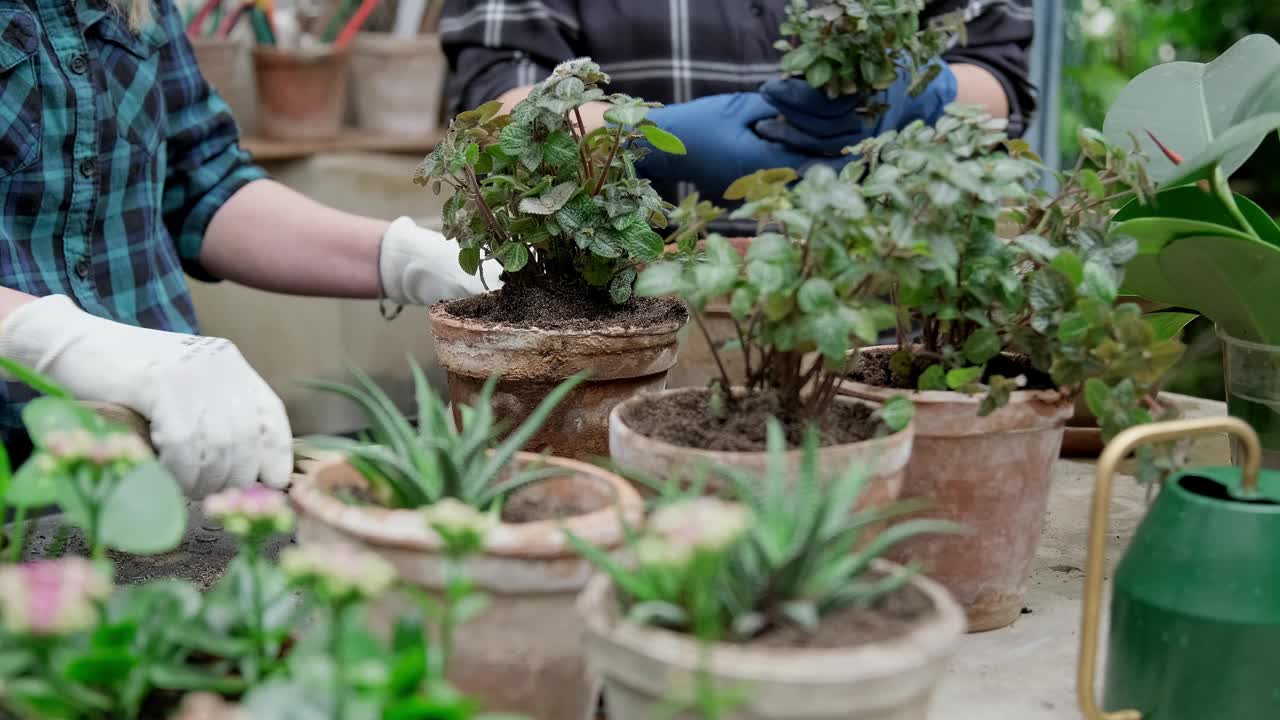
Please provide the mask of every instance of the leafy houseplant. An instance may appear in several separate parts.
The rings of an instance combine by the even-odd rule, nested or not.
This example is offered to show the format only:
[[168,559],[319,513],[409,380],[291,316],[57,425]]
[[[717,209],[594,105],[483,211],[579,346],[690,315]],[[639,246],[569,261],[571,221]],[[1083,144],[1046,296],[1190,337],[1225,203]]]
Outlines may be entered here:
[[[685,153],[681,141],[644,118],[655,104],[618,94],[606,95],[602,87],[610,78],[587,58],[558,65],[550,78],[536,86],[510,115],[500,115],[501,103],[494,101],[456,117],[439,146],[420,165],[415,180],[439,193],[446,184],[455,192],[444,207],[444,230],[460,244],[459,265],[474,274],[483,259],[493,258],[502,264],[507,292],[533,285],[557,291],[574,286],[605,290],[614,304],[630,300],[638,264],[658,258],[663,240],[652,227],[665,225],[663,213],[667,206],[646,181],[636,178],[634,163],[643,153],[631,141],[645,138],[659,151]],[[590,101],[610,104],[604,116],[611,126],[586,133],[578,109]]]
[[[825,91],[830,98],[882,91],[893,85],[904,70],[913,76],[910,93],[915,96],[931,83],[941,69],[935,65],[921,71],[922,67],[947,49],[949,41],[958,33],[963,33],[963,23],[954,15],[934,21],[922,28],[919,17],[925,8],[924,0],[797,0],[791,0],[776,48],[783,52],[782,67],[790,75],[802,77],[812,86]],[[879,115],[885,108],[871,104],[862,110],[869,116]]]
[[[674,360],[678,333],[686,318],[682,307],[668,300],[632,299],[637,267],[660,256],[664,244],[655,229],[664,226],[667,206],[645,180],[637,179],[633,163],[646,151],[634,142],[643,138],[658,151],[685,152],[681,142],[645,118],[653,104],[601,89],[609,77],[586,58],[563,63],[507,115],[496,101],[457,116],[439,146],[421,164],[415,179],[439,192],[448,187],[453,193],[444,207],[444,231],[460,243],[459,265],[472,273],[487,259],[502,265],[504,286],[494,293],[435,306],[430,314],[438,354],[449,375],[450,396],[456,406],[474,404],[485,378],[500,372],[498,390],[511,416],[526,417],[545,393],[574,372],[590,370],[592,380],[570,396],[542,430],[527,440],[527,449],[584,457],[603,455],[607,450],[607,430],[597,406],[609,407],[639,390],[660,388]],[[578,108],[589,102],[606,102],[609,126],[585,133]]]
[[[415,429],[377,385],[361,373],[356,387],[316,384],[354,400],[366,414],[371,431],[365,440],[319,439],[309,444],[321,450],[337,449],[345,459],[317,462],[296,480],[290,496],[299,511],[298,538],[303,548],[335,542],[351,543],[395,565],[419,601],[433,608],[434,614],[460,621],[483,611],[483,622],[468,626],[465,633],[434,632],[434,642],[451,656],[446,675],[458,688],[491,709],[527,713],[537,720],[585,717],[593,706],[592,685],[574,634],[573,597],[586,581],[586,566],[564,547],[560,528],[569,527],[609,553],[621,542],[623,519],[637,522],[643,508],[639,496],[620,477],[581,462],[517,451],[583,378],[576,375],[542,398],[536,410],[506,436],[490,401],[496,381],[488,380],[475,405],[453,408],[463,421],[456,427],[444,402],[415,367],[419,425]],[[372,618],[388,626],[398,613],[395,602],[373,607]]]
[[[945,659],[958,640],[962,625],[960,611],[941,589],[904,568],[876,560],[889,546],[920,533],[954,531],[953,524],[927,520],[905,521],[875,535],[867,529],[917,507],[913,502],[871,510],[857,510],[871,476],[865,467],[854,464],[831,476],[820,467],[816,432],[807,433],[798,474],[790,468],[782,427],[774,420],[769,425],[769,466],[763,474],[715,465],[709,470],[731,481],[730,501],[699,495],[699,488],[664,496],[645,529],[629,531],[627,561],[613,559],[570,535],[571,542],[604,573],[583,596],[579,607],[587,621],[592,655],[604,677],[610,713],[623,720],[647,717],[661,697],[683,700],[709,718],[792,718],[816,707],[840,707],[844,717],[926,717],[927,701]],[[856,616],[879,615],[904,602],[914,609],[901,614],[884,636],[860,640],[870,647],[864,656],[857,640],[839,637],[839,627]],[[691,699],[669,679],[686,670],[699,677]],[[885,692],[901,672],[917,676],[910,692]],[[890,670],[881,661],[900,652],[907,658]],[[906,630],[912,630],[914,650],[898,644]],[[806,695],[796,697],[794,679],[803,677]],[[731,694],[735,707],[724,712],[724,694]],[[807,648],[822,649],[808,657]]]
[[[396,580],[394,569],[376,556],[339,545],[286,551],[279,567],[264,557],[269,539],[292,528],[295,519],[284,494],[259,486],[225,491],[205,499],[204,512],[240,539],[240,553],[215,587],[203,595],[190,583],[168,579],[115,589],[107,550],[157,554],[171,549],[181,537],[186,512],[173,480],[154,459],[144,441],[103,420],[42,375],[2,359],[5,371],[46,394],[28,406],[23,415],[38,452],[15,474],[0,453],[0,499],[16,503],[20,514],[0,565],[0,716],[20,718],[145,718],[167,716],[188,692],[179,715],[207,710],[219,719],[283,716],[286,711],[316,718],[421,716],[437,712],[463,720],[474,716],[475,703],[443,682],[447,644],[429,653],[417,614],[405,616],[391,646],[378,639],[362,624],[365,602],[386,592]],[[37,558],[18,565],[25,553],[20,511],[49,497],[85,535],[90,557]],[[449,638],[460,616],[448,612],[432,615],[438,637]],[[474,542],[454,547],[459,561],[479,548]],[[301,621],[316,615],[300,643]],[[470,595],[460,582],[455,593],[463,601]],[[119,529],[128,519],[133,529]]]
[[[1082,131],[1083,164],[1056,179],[1057,191],[1025,190],[1024,184],[1045,171],[1023,143],[1006,139],[1002,122],[954,105],[933,129],[918,123],[867,141],[852,150],[861,156],[843,171],[844,180],[858,183],[893,252],[875,251],[867,260],[893,282],[890,291],[897,317],[898,345],[864,350],[845,392],[867,399],[885,398],[894,388],[915,390],[917,438],[903,494],[937,498],[941,515],[975,528],[975,536],[944,544],[928,538],[903,546],[896,559],[930,558],[929,572],[953,591],[969,613],[972,630],[997,628],[1015,621],[1042,524],[1051,471],[1076,394],[1082,393],[1106,436],[1165,413],[1154,400],[1154,388],[1182,352],[1177,339],[1161,339],[1135,304],[1117,303],[1124,267],[1139,251],[1135,239],[1107,233],[1109,207],[1129,197],[1149,197],[1153,191],[1139,159],[1094,131]],[[1143,467],[1153,475],[1165,461],[1147,454]],[[1018,227],[1009,240],[996,231],[1001,219]],[[1000,537],[1001,553],[986,552],[992,537]],[[964,498],[983,497],[977,506]]]
[[23,422],[36,448],[31,458],[12,476],[7,455],[0,454],[0,519],[6,516],[9,507],[15,510],[14,530],[5,549],[14,563],[21,558],[26,516],[31,509],[57,505],[67,525],[81,529],[94,559],[104,558],[108,549],[147,555],[171,550],[180,540],[185,528],[186,514],[181,491],[175,479],[155,458],[146,443],[121,426],[115,425],[74,400],[68,392],[44,376],[1,357],[0,369],[44,394],[23,408]]
[[1280,46],[1270,37],[1252,34],[1209,63],[1174,63],[1153,68],[1130,81],[1109,111],[1104,128],[1109,137],[1136,136],[1148,150],[1150,172],[1160,183],[1160,191],[1152,197],[1135,198],[1114,217],[1113,234],[1136,237],[1140,250],[1126,277],[1125,290],[1139,296],[1200,312],[1214,322],[1225,346],[1229,412],[1249,421],[1261,435],[1269,468],[1280,463],[1280,393],[1275,381],[1280,365],[1280,322],[1270,310],[1280,272],[1280,226],[1255,203],[1231,190],[1228,180],[1257,150],[1265,137],[1280,127],[1280,87],[1275,80],[1280,64]]
[[[661,477],[687,475],[700,463],[710,461],[761,471],[766,461],[764,429],[768,417],[780,419],[792,448],[799,446],[809,425],[818,428],[822,438],[821,463],[829,473],[856,461],[876,466],[868,503],[881,504],[897,499],[912,441],[910,402],[903,396],[881,408],[837,395],[853,347],[874,342],[882,328],[893,324],[892,310],[878,295],[886,287],[884,278],[866,273],[856,247],[869,243],[867,205],[856,188],[842,182],[830,168],[817,167],[791,186],[797,175],[788,169],[762,171],[732,183],[726,196],[745,201],[732,217],[756,220],[761,230],[742,254],[717,233],[702,238],[711,209],[692,196],[673,214],[675,251],[642,272],[636,288],[641,295],[674,295],[685,301],[698,332],[703,334],[719,375],[708,389],[683,389],[631,399],[616,407],[611,418],[610,451],[618,463]],[[735,339],[719,347],[706,329],[709,304],[726,301]],[[744,382],[736,387],[724,358],[737,353]],[[792,452],[789,463],[799,464],[799,452]]]

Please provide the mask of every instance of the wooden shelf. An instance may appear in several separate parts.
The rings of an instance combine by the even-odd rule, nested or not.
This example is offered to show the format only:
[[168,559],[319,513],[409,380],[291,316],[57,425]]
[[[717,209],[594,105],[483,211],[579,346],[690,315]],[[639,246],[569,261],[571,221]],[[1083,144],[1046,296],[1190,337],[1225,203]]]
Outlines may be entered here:
[[424,154],[433,149],[440,137],[438,131],[426,137],[416,138],[396,137],[358,129],[345,129],[332,139],[303,141],[276,140],[252,136],[242,137],[241,146],[250,153],[256,161],[273,161],[299,159],[315,154],[339,152],[373,152],[415,154]]

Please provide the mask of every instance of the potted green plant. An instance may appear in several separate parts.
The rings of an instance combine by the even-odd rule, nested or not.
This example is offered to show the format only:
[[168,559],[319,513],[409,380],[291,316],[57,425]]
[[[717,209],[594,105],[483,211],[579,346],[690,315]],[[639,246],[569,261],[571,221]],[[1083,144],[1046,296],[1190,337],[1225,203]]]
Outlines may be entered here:
[[[317,387],[340,393],[356,401],[368,416],[371,436],[367,442],[335,438],[310,440],[312,446],[339,450],[345,459],[321,462],[296,479],[290,496],[299,513],[298,538],[302,546],[342,541],[380,555],[432,602],[450,602],[467,586],[485,591],[489,598],[483,619],[447,645],[450,651],[449,679],[489,709],[525,712],[537,720],[585,719],[593,709],[598,689],[588,673],[578,640],[580,633],[572,602],[589,577],[589,566],[568,548],[561,533],[564,527],[609,553],[622,544],[622,522],[637,522],[644,511],[638,494],[618,476],[582,462],[519,451],[561,401],[583,381],[581,373],[558,385],[504,440],[492,405],[497,379],[487,381],[472,405],[455,406],[462,418],[457,426],[444,401],[434,393],[415,364],[418,405],[417,428],[412,427],[387,396],[362,372],[355,387],[318,383]],[[484,546],[460,561],[452,537],[461,531],[477,534]],[[471,601],[457,610],[471,615],[481,609]],[[400,610],[392,604],[379,612],[393,616]]]
[[1160,186],[1155,196],[1135,199],[1115,215],[1112,232],[1138,238],[1139,252],[1126,275],[1125,292],[1194,311],[1213,321],[1223,342],[1229,412],[1249,422],[1260,435],[1267,467],[1280,467],[1280,320],[1270,311],[1280,270],[1280,226],[1257,204],[1230,189],[1230,176],[1251,157],[1266,136],[1280,127],[1280,86],[1275,82],[1280,65],[1280,44],[1266,35],[1245,37],[1211,63],[1172,63],[1152,68],[1130,81],[1109,110],[1103,130],[1112,140],[1136,136],[1147,152],[1150,173]]
[[856,509],[871,477],[866,468],[854,463],[828,475],[819,463],[817,431],[807,432],[798,472],[790,468],[781,424],[769,423],[769,465],[761,474],[723,466],[711,470],[731,482],[730,501],[687,493],[666,494],[644,528],[629,532],[627,562],[617,561],[575,538],[574,545],[604,572],[587,587],[578,604],[588,630],[588,651],[605,682],[605,701],[611,720],[642,720],[661,708],[678,718],[813,720],[832,718],[924,720],[930,699],[963,632],[963,615],[953,599],[936,583],[877,557],[898,542],[921,533],[955,530],[951,524],[932,520],[907,520],[875,535],[865,531],[910,508]]
[[[709,387],[676,389],[639,395],[618,405],[610,416],[610,453],[619,465],[661,477],[683,476],[708,462],[760,470],[767,464],[765,421],[777,417],[791,446],[796,449],[809,426],[817,428],[821,440],[820,463],[830,471],[856,461],[875,465],[874,479],[864,499],[877,505],[897,499],[912,446],[911,405],[904,397],[882,410],[865,401],[840,397],[837,390],[846,372],[850,347],[875,342],[881,328],[893,325],[893,312],[879,296],[885,280],[862,271],[856,249],[871,242],[866,204],[855,186],[842,182],[831,168],[819,165],[798,182],[791,169],[764,170],[733,183],[726,196],[746,201],[732,216],[755,219],[762,229],[743,253],[717,233],[700,240],[707,212],[695,196],[672,213],[677,253],[644,269],[636,288],[641,295],[677,295],[689,306],[695,332],[708,335],[704,315],[710,303],[725,299],[730,309],[736,348],[705,340],[721,375]],[[723,358],[736,355],[746,381],[739,382],[727,371]],[[802,453],[793,449],[789,462],[798,466]]]
[[[113,558],[169,552],[180,541],[187,515],[177,485],[138,435],[77,403],[47,377],[0,358],[4,371],[45,394],[25,407],[24,420],[37,451],[15,474],[0,451],[0,516],[15,506],[18,518],[4,539],[0,574],[0,715],[22,719],[106,717],[122,720],[178,716],[192,720],[244,720],[302,713],[311,717],[477,717],[478,704],[445,682],[451,638],[464,617],[455,607],[479,599],[463,580],[455,581],[450,603],[415,605],[380,636],[366,619],[366,606],[398,585],[393,567],[377,555],[346,545],[314,545],[282,551],[279,565],[266,557],[270,540],[293,529],[295,518],[285,494],[260,486],[228,489],[203,500],[204,514],[240,540],[238,554],[216,585],[204,594],[186,581],[163,579],[113,588]],[[83,533],[88,557],[65,556],[65,549],[50,548],[46,558],[26,546],[24,510],[47,502],[57,506],[68,523]],[[459,562],[479,550],[479,540],[461,533],[453,555]]]
[[[645,180],[636,178],[634,163],[644,152],[633,141],[643,138],[659,151],[684,153],[681,142],[644,118],[653,104],[619,94],[605,95],[608,76],[587,58],[563,63],[508,114],[501,114],[497,101],[457,116],[438,147],[423,161],[415,179],[439,192],[447,186],[453,193],[443,209],[445,233],[460,243],[459,265],[471,273],[490,258],[502,265],[503,287],[478,297],[444,303],[430,310],[438,357],[448,373],[451,399],[456,406],[473,402],[487,377],[500,376],[496,399],[503,415],[524,418],[553,387],[575,373],[587,369],[591,376],[529,441],[531,451],[552,447],[561,455],[598,456],[606,453],[608,409],[638,390],[663,388],[665,374],[675,360],[678,334],[687,316],[678,300],[633,297],[637,267],[660,256],[664,242],[654,228],[664,226],[667,206]],[[585,133],[577,109],[587,102],[606,102],[609,126]]]
[[[858,113],[867,123],[879,123],[888,107],[890,90],[904,78],[909,78],[904,95],[917,96],[938,76],[942,66],[930,62],[941,54],[953,39],[962,38],[963,21],[954,13],[921,24],[920,16],[925,9],[923,0],[884,0],[872,3],[837,0],[796,1],[788,3],[776,48],[783,53],[781,63],[784,76],[799,78],[832,100],[832,113]],[[712,298],[700,309],[701,331],[690,331],[682,343],[679,357],[669,376],[669,387],[705,387],[712,379],[728,377],[732,385],[746,385],[747,377],[740,353],[716,353],[712,352],[738,337],[727,298]],[[787,133],[785,118],[763,123],[782,136]],[[729,241],[744,252],[752,239],[738,236]],[[706,220],[714,220],[718,214],[708,204]]]
[[[865,142],[852,150],[862,156],[843,171],[846,181],[857,182],[889,246],[909,250],[886,256],[898,326],[898,344],[864,349],[842,391],[854,397],[884,401],[895,393],[912,390],[917,434],[903,496],[934,500],[937,514],[973,528],[973,535],[939,542],[927,537],[904,545],[893,557],[921,563],[927,573],[948,587],[965,607],[971,631],[1004,627],[1018,618],[1045,515],[1053,464],[1078,393],[1098,418],[1105,437],[1166,412],[1154,400],[1154,386],[1182,353],[1176,339],[1158,339],[1136,304],[1116,302],[1125,264],[1139,251],[1135,239],[1106,233],[1110,205],[1131,196],[1147,197],[1151,191],[1141,161],[1094,130],[1082,131],[1082,164],[1055,179],[1057,191],[1027,191],[1023,184],[1045,172],[1023,142],[1006,139],[1003,123],[974,109],[952,106],[934,128],[919,123]],[[999,236],[996,223],[1004,216],[1019,228],[1011,240]]]

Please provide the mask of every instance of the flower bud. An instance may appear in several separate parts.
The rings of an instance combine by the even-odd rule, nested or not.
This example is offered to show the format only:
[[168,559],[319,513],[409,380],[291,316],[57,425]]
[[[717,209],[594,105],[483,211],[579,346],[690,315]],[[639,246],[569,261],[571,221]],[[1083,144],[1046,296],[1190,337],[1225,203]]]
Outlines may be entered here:
[[660,509],[653,514],[648,526],[650,533],[668,542],[687,545],[697,550],[719,551],[725,549],[740,537],[749,528],[751,517],[746,507],[738,503],[726,502],[714,497],[702,497],[672,504]]
[[39,561],[21,565],[0,567],[0,616],[6,629],[12,633],[47,636],[63,635],[92,628],[98,619],[97,603],[110,595],[112,588],[111,581],[101,567],[84,558],[69,557],[63,559]]
[[204,500],[203,509],[208,516],[222,523],[229,532],[241,536],[289,531],[294,525],[294,515],[288,504],[286,496],[280,492],[261,485],[253,485],[242,488],[230,488],[210,496]]
[[389,589],[396,580],[396,572],[393,566],[376,554],[362,550],[345,543],[311,544],[285,549],[280,556],[280,567],[294,583],[313,587],[320,594],[335,600],[349,600],[378,597]]

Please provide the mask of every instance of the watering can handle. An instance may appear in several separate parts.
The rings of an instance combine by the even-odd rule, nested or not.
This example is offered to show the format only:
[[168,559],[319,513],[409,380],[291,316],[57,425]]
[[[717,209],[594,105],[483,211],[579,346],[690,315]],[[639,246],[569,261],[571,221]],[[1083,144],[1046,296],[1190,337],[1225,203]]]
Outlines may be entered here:
[[1245,451],[1242,488],[1246,490],[1256,490],[1261,462],[1261,449],[1257,435],[1247,423],[1233,417],[1213,417],[1162,422],[1129,428],[1116,436],[1107,446],[1098,461],[1096,483],[1092,503],[1088,539],[1088,550],[1077,681],[1077,701],[1086,720],[1141,720],[1141,711],[1130,709],[1104,713],[1098,706],[1095,684],[1098,642],[1105,567],[1105,553],[1109,524],[1109,509],[1113,481],[1118,466],[1135,448],[1147,444],[1224,432],[1240,439]]

